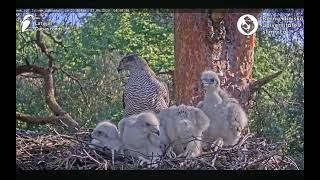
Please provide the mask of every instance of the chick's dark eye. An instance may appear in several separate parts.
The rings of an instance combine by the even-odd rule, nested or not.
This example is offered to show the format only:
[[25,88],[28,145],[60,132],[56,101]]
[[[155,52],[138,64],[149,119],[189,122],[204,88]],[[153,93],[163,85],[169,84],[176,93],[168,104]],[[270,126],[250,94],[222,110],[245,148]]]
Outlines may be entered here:
[[146,123],[146,126],[150,126],[150,124],[148,123]]
[[214,79],[210,79],[210,82],[214,82],[215,80]]
[[98,131],[98,134],[101,135],[103,133],[100,131]]

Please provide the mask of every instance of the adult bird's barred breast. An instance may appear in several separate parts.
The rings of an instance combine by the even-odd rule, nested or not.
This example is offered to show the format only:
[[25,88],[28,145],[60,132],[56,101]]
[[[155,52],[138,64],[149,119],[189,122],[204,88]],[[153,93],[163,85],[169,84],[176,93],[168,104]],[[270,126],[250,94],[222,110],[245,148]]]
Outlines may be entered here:
[[156,113],[160,112],[163,109],[168,108],[168,92],[164,84],[157,79],[152,72],[144,71],[136,71],[131,74],[125,87],[124,92],[125,111],[124,114],[125,117],[136,114],[148,110],[150,110]]

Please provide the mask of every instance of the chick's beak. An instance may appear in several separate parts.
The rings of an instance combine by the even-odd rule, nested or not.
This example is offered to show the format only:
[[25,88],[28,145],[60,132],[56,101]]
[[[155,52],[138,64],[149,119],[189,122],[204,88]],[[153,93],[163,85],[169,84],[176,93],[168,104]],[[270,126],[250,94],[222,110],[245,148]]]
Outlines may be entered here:
[[200,88],[203,89],[204,87],[203,83],[201,81],[200,86]]
[[159,136],[160,136],[160,131],[158,129],[155,133]]
[[159,137],[160,135],[160,130],[157,128],[152,128],[151,132],[158,135]]
[[202,81],[201,84],[201,88],[203,88],[209,86],[209,83],[205,82],[207,81]]

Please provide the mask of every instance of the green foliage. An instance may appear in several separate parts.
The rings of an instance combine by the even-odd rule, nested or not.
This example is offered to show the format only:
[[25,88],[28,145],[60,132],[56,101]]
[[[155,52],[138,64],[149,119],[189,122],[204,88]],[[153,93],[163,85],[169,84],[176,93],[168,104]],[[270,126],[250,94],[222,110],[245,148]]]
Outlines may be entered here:
[[270,38],[264,35],[259,34],[256,44],[255,53],[255,61],[253,73],[255,79],[259,79],[279,71],[284,71],[280,76],[263,87],[254,97],[254,105],[250,112],[251,123],[250,127],[252,131],[261,136],[264,136],[273,139],[282,139],[288,143],[288,150],[291,155],[301,162],[298,163],[303,167],[303,159],[304,145],[304,52],[303,47],[301,47],[295,43],[290,46]]
[[[153,11],[135,11],[131,13],[119,13],[115,12],[105,13],[97,13],[82,17],[79,19],[81,26],[64,23],[57,24],[64,31],[50,31],[49,33],[63,43],[64,48],[47,36],[43,36],[45,43],[49,49],[53,51],[53,55],[55,59],[54,65],[59,68],[54,74],[56,98],[59,104],[76,120],[85,127],[94,127],[98,121],[109,119],[117,123],[122,117],[122,89],[125,79],[124,74],[118,74],[116,70],[122,55],[133,52],[138,53],[149,62],[151,68],[157,72],[173,70],[173,37],[172,14],[168,13],[158,14]],[[19,78],[17,81],[16,99],[17,111],[35,116],[48,116],[52,115],[45,102],[41,79],[27,78]],[[30,64],[34,64],[47,67],[48,63],[47,57],[41,52],[34,42],[28,42],[35,39],[35,31],[20,33],[20,23],[21,17],[17,17],[16,26],[16,61],[17,65],[22,65],[26,63],[27,58]],[[17,121],[17,127],[35,130],[44,131],[45,127]],[[57,14],[62,17],[67,16],[64,14]],[[80,84],[75,79],[79,80]]]

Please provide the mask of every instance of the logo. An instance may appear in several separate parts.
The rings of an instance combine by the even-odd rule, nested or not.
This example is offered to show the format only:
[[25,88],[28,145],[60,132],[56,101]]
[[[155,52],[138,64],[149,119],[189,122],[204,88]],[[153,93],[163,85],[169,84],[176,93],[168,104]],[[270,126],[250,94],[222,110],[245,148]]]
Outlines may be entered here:
[[242,16],[238,19],[237,26],[237,27],[240,33],[244,35],[251,35],[255,33],[257,31],[258,25],[257,19],[253,16],[249,14],[247,14]]
[[28,30],[28,29],[30,26],[33,19],[33,15],[27,14],[29,15],[25,15],[23,19],[22,24],[21,32],[25,32],[24,31]]

